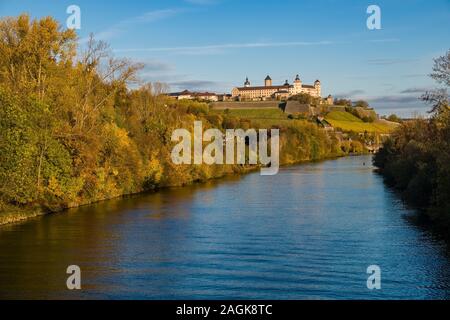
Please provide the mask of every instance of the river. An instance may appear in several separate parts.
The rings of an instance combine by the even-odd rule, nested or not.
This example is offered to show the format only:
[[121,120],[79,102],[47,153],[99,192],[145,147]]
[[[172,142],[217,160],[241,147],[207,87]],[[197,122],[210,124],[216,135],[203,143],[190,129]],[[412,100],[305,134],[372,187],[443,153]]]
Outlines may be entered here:
[[[233,177],[188,187],[163,190],[156,193],[111,200],[57,214],[34,218],[26,222],[0,227],[0,298],[47,299],[297,299],[448,299],[450,295],[450,262],[448,245],[415,221],[416,213],[405,207],[395,194],[384,185],[381,177],[374,173],[370,156],[361,156],[282,168],[277,176],[262,176],[257,172],[239,177]],[[66,267],[77,264],[81,269],[81,290],[66,289]],[[381,290],[367,289],[367,268],[372,264],[381,268]]]

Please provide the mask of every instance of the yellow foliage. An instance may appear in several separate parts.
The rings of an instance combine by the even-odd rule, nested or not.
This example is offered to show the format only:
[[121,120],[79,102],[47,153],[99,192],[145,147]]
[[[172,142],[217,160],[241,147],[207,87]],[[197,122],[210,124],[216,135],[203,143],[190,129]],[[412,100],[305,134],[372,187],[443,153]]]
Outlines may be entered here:
[[56,177],[53,176],[49,178],[47,189],[52,194],[58,197],[62,197],[64,194],[61,189],[60,185]]
[[160,161],[157,156],[159,155],[155,152],[153,152],[147,167],[147,176],[152,178],[155,184],[159,184],[161,180],[163,173],[164,169],[160,162]]

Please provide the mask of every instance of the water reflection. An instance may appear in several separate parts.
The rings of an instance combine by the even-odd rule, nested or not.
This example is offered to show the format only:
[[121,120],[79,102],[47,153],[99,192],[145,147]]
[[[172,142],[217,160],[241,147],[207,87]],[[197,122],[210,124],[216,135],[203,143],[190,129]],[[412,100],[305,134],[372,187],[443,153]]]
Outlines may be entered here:
[[[38,218],[24,223],[0,228],[0,298],[32,298],[196,299],[209,298],[291,299],[324,298],[339,299],[418,298],[448,298],[450,266],[445,244],[425,229],[418,228],[404,217],[414,217],[414,212],[405,208],[395,195],[385,188],[379,176],[373,174],[369,157],[354,157],[284,168],[275,177],[261,176],[257,173],[189,187],[166,190],[157,193],[113,200],[72,210],[66,213]],[[73,263],[82,268],[82,291],[65,290],[66,268]],[[382,291],[369,291],[366,287],[366,267],[377,263],[382,269]]]

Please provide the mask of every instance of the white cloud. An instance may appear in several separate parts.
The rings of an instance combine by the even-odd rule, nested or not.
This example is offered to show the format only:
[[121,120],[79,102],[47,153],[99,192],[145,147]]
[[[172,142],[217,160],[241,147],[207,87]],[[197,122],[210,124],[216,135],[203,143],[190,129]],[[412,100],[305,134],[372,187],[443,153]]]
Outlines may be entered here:
[[147,12],[142,15],[126,21],[126,23],[148,23],[153,22],[171,17],[177,14],[182,10],[179,9],[164,9],[160,10],[156,10]]
[[385,43],[396,42],[400,42],[400,39],[394,38],[388,38],[384,39],[373,39],[368,41],[368,42],[375,43]]
[[367,60],[367,63],[370,65],[378,65],[376,66],[385,65],[390,65],[406,63],[415,62],[419,61],[416,59],[406,59],[402,58],[398,59],[385,58],[382,58],[378,59],[371,59]]
[[308,42],[299,42],[267,42],[245,43],[241,43],[219,44],[215,45],[195,46],[166,47],[140,48],[136,48],[118,49],[113,51],[120,52],[172,52],[182,54],[200,54],[219,53],[227,49],[261,48],[280,47],[310,46],[319,46],[335,44],[335,42],[328,41]]
[[211,5],[216,4],[220,1],[218,0],[185,0],[185,2],[196,5]]
[[[182,11],[181,9],[160,9],[146,12],[142,15],[123,20],[100,32],[94,35],[97,40],[105,40],[113,38],[123,33],[134,26],[140,24],[144,24],[151,23],[172,17],[176,15]],[[86,43],[88,40],[88,38],[84,38],[79,41],[82,43]]]

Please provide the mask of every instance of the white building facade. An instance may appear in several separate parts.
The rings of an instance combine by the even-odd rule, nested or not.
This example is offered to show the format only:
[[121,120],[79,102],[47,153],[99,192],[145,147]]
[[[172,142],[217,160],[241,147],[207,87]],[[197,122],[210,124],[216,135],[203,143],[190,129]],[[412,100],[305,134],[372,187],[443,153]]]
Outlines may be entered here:
[[321,84],[319,80],[315,80],[314,85],[303,85],[298,74],[292,84],[289,84],[287,80],[284,85],[272,85],[272,79],[268,75],[264,81],[265,86],[251,86],[250,82],[247,77],[243,87],[237,87],[232,90],[232,97],[244,100],[263,100],[271,98],[289,97],[295,95],[302,93],[306,93],[314,97],[321,97]]

